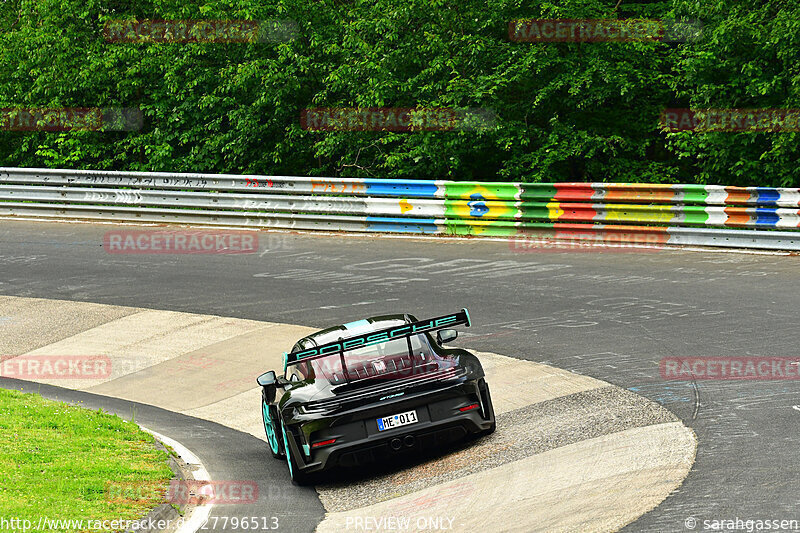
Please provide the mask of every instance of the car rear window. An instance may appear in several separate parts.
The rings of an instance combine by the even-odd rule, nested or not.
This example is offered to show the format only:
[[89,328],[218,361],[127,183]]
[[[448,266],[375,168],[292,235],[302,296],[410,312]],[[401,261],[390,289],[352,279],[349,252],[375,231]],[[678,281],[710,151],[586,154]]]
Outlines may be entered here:
[[[399,378],[438,369],[440,359],[432,350],[425,336],[415,335],[344,352],[344,369],[339,353],[334,353],[322,358],[314,359],[300,364],[300,372],[304,379],[324,380],[333,385],[362,380]],[[409,353],[409,343],[411,348]]]

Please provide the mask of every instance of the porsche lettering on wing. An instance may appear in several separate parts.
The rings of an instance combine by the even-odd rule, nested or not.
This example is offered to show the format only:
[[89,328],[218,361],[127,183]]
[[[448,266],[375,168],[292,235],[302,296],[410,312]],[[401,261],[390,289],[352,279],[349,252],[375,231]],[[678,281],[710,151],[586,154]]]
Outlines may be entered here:
[[333,353],[376,344],[407,335],[432,331],[442,328],[448,325],[456,325],[465,324],[469,327],[469,316],[465,308],[457,314],[441,317],[375,333],[364,335],[314,348],[288,354],[290,360],[296,360]]

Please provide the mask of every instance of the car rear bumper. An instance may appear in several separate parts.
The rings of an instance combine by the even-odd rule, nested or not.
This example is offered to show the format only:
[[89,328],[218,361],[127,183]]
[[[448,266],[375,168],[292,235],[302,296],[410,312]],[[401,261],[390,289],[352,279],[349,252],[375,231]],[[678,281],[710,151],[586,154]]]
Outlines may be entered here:
[[476,409],[445,420],[421,422],[375,434],[359,440],[344,442],[340,445],[334,444],[313,450],[310,457],[303,456],[304,464],[297,464],[304,473],[311,473],[326,470],[336,467],[354,467],[392,458],[407,452],[435,449],[464,439],[470,435],[475,435],[489,430],[494,422],[494,417],[485,420],[481,415],[480,410]]
[[[306,473],[318,472],[339,466],[351,467],[391,458],[405,452],[439,448],[470,436],[490,431],[494,427],[495,418],[488,386],[483,379],[462,382],[436,391],[404,398],[389,404],[372,404],[362,409],[347,412],[302,426],[306,431],[301,431],[299,425],[290,426],[289,434],[298,438],[289,438],[289,446],[300,470]],[[382,431],[378,431],[377,418],[404,411],[415,409],[420,420],[416,423]],[[335,443],[315,448],[308,443],[327,441],[335,438]],[[465,406],[476,405],[473,409],[462,411]]]

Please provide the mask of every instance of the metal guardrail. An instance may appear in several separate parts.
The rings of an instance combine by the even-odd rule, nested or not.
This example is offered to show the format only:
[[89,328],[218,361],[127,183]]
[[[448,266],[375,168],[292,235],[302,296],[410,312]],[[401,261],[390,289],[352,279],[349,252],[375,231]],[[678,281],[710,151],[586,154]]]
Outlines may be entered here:
[[399,232],[485,236],[527,237],[665,244],[683,244],[790,250],[800,250],[800,189],[687,185],[588,183],[556,183],[544,184],[367,179],[84,171],[0,167],[0,215],[235,226],[315,230]]

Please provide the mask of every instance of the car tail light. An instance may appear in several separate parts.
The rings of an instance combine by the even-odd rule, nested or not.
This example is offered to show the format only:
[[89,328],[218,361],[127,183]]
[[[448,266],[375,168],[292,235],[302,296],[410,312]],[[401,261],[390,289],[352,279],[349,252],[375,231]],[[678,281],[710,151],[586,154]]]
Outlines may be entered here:
[[334,438],[335,439],[331,439],[323,441],[316,442],[311,445],[312,448],[316,448],[329,445],[335,443],[336,439]]
[[478,402],[464,407],[459,408],[459,411],[463,412],[478,408],[479,406]]

